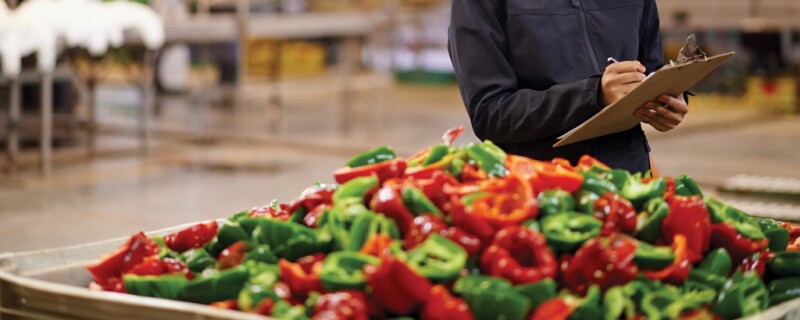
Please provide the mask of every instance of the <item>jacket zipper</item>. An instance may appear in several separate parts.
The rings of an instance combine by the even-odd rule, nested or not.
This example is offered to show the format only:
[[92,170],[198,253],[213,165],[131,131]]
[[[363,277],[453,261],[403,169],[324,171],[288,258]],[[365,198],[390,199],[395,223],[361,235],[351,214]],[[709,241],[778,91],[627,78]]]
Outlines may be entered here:
[[600,74],[602,73],[591,42],[589,35],[589,31],[585,13],[584,7],[580,0],[572,0],[573,4],[579,7],[578,8],[580,19],[581,25],[582,23],[584,41],[594,65],[596,74]]

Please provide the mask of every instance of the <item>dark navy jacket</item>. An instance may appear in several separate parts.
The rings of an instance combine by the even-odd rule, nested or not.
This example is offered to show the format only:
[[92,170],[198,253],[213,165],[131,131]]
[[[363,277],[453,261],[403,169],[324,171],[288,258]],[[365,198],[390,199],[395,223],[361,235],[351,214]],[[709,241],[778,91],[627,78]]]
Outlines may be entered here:
[[557,137],[577,126],[601,110],[600,80],[608,57],[624,60],[637,60],[644,64],[648,72],[654,71],[663,64],[658,15],[655,0],[453,0],[449,36],[449,50],[463,98],[475,133],[481,139],[491,140],[508,152],[544,160],[562,156],[575,163],[582,154],[589,154],[610,165],[636,172],[649,169],[649,146],[640,125],[623,132],[593,139],[558,148],[551,148]]

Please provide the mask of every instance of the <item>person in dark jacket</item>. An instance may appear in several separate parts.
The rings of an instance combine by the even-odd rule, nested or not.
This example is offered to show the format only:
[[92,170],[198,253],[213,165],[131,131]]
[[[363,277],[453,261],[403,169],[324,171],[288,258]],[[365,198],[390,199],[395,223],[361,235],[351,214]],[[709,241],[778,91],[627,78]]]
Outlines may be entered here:
[[[634,172],[647,171],[650,167],[649,154],[650,148],[640,124],[626,131],[596,138],[557,148],[552,147],[558,137],[577,126],[636,87],[645,78],[645,74],[656,70],[663,65],[659,20],[655,0],[452,0],[451,23],[449,31],[449,50],[462,96],[475,133],[482,140],[491,140],[507,152],[543,160],[562,157],[574,163],[584,154],[593,156],[613,167],[621,168]],[[681,122],[688,109],[684,98],[662,96],[637,110],[636,117],[660,131],[670,131]],[[612,57],[622,62],[608,64],[607,57]]]

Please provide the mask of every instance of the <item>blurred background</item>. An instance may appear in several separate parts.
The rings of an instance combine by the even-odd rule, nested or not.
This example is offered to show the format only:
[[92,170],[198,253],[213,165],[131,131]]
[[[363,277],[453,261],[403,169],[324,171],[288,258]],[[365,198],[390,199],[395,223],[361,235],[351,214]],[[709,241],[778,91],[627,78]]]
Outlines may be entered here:
[[[0,138],[3,148],[0,179],[0,252],[50,248],[91,242],[228,215],[275,200],[289,201],[314,182],[333,182],[332,172],[358,152],[380,145],[391,145],[402,157],[439,142],[443,131],[462,124],[468,128],[460,143],[476,140],[457,89],[446,47],[450,2],[445,0],[146,0],[137,6],[106,14],[83,15],[80,6],[66,9],[34,8],[50,0],[10,0],[0,13],[0,58],[4,58],[0,83]],[[701,48],[710,55],[736,50],[734,59],[695,88],[688,115],[679,128],[666,134],[644,128],[651,142],[654,165],[663,176],[691,175],[708,191],[751,213],[788,220],[800,220],[800,3],[796,0],[660,0],[659,7],[666,60],[674,59],[688,34],[696,34]],[[67,36],[47,51],[45,26]],[[119,35],[103,33],[116,23]],[[53,66],[43,65],[44,58],[49,51]]]

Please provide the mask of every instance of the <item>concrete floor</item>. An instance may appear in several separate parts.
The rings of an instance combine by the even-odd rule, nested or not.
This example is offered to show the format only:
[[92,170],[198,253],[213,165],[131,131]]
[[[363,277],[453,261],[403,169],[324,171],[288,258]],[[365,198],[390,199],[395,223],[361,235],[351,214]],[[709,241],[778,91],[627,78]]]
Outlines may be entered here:
[[[107,128],[100,141],[100,156],[88,161],[78,146],[57,150],[54,175],[46,180],[35,172],[35,153],[27,154],[28,163],[16,177],[0,177],[0,251],[22,251],[86,243],[202,220],[223,217],[240,210],[269,203],[273,198],[288,202],[310,184],[333,181],[331,173],[359,151],[383,144],[393,146],[400,155],[406,155],[439,141],[442,132],[450,127],[469,124],[456,88],[393,86],[385,90],[363,93],[357,96],[347,132],[341,132],[338,102],[328,97],[286,97],[281,131],[276,134],[265,123],[271,111],[256,100],[238,117],[233,116],[230,108],[219,102],[202,103],[183,96],[161,97],[162,112],[155,122],[155,138],[149,155],[136,154],[136,140],[114,128],[133,127],[131,102],[125,99],[115,101],[113,91],[105,99],[100,118]],[[695,106],[679,129],[665,134],[648,130],[655,162],[664,175],[675,176],[685,173],[694,177],[711,191],[731,175],[743,173],[800,178],[800,117],[778,116],[762,110]],[[476,140],[469,129],[460,142]],[[798,206],[796,199],[781,198],[782,202]]]

